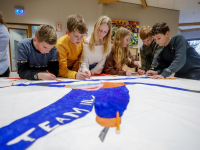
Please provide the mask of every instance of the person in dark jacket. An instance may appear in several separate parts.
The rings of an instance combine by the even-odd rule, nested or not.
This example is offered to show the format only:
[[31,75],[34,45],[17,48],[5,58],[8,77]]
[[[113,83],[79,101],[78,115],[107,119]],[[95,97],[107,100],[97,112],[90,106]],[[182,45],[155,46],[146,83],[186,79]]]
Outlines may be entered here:
[[52,26],[48,25],[41,25],[37,30],[34,38],[28,38],[23,40],[18,43],[17,48],[17,57],[18,73],[21,78],[31,80],[40,80],[38,79],[45,80],[54,80],[58,74],[59,67],[58,62],[57,49],[55,45],[57,41],[57,35],[55,31]]
[[164,46],[162,51],[160,54],[160,63],[157,71],[147,71],[148,75],[152,75],[151,79],[161,79],[171,75],[171,74],[175,73],[175,77],[184,78],[189,79],[200,80],[200,56],[194,48],[190,46],[186,39],[181,35],[178,35],[171,38],[170,35],[170,31],[168,25],[164,22],[159,22],[154,25],[152,29],[152,34],[154,39],[159,46]]
[[143,43],[143,44],[140,48],[140,53],[142,66],[139,72],[141,75],[145,74],[146,71],[151,70],[156,70],[159,64],[159,55],[162,49],[162,47],[156,44],[156,43],[153,39],[151,31],[152,31],[152,28],[149,26],[144,26],[140,31],[140,37]]

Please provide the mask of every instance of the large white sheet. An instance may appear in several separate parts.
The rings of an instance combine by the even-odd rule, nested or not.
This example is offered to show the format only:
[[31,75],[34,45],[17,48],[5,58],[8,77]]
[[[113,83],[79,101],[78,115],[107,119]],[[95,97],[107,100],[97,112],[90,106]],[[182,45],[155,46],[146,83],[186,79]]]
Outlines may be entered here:
[[[43,149],[53,150],[57,149],[62,150],[74,150],[78,149],[91,150],[100,150],[104,149],[115,150],[129,149],[146,150],[200,150],[200,93],[196,93],[154,86],[139,84],[133,85],[125,85],[129,91],[130,99],[127,109],[122,117],[122,124],[120,125],[121,133],[116,135],[116,128],[110,128],[103,144],[98,137],[103,128],[95,121],[96,115],[94,109],[85,116],[70,123],[57,127],[53,131],[34,142],[28,149],[33,150],[45,150]],[[19,119],[34,113],[53,103],[71,91],[69,88],[47,87],[43,86],[12,86],[8,87],[0,88],[0,129]],[[157,84],[200,91],[200,82],[198,81],[182,79],[170,80],[156,80],[137,78],[139,79],[121,80],[110,80],[110,82],[133,82]],[[46,82],[48,81],[35,81],[17,80],[0,78],[0,87],[19,84],[20,83],[29,84],[31,83]],[[93,79],[120,79],[126,77],[116,77],[105,76],[101,77],[93,77]],[[62,79],[64,81],[72,81],[74,80]]]

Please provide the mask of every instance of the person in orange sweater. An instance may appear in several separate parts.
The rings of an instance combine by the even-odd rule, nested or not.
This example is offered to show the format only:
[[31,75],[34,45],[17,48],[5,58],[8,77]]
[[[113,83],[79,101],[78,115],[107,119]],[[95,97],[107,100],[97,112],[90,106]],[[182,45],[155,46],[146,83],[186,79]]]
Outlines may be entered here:
[[79,15],[75,14],[74,15],[70,15],[67,19],[67,35],[66,35],[62,37],[58,40],[56,45],[58,53],[59,67],[59,75],[63,77],[73,79],[84,80],[88,77],[87,72],[85,73],[78,72],[79,67],[81,59],[83,48],[83,44],[85,40],[84,37],[84,33],[85,35],[87,30],[86,28],[86,24],[83,17]]

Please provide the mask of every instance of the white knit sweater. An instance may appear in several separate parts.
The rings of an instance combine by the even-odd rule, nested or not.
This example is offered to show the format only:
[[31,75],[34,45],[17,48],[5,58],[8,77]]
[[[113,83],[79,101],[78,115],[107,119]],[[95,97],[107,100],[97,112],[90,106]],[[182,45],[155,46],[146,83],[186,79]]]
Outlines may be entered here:
[[79,71],[84,72],[88,70],[89,70],[89,65],[91,65],[95,63],[98,63],[94,68],[90,70],[91,74],[100,74],[102,71],[103,70],[106,59],[106,56],[108,55],[103,55],[104,46],[102,45],[95,46],[94,49],[95,49],[94,52],[91,52],[89,48],[89,45],[85,44],[83,44],[83,55],[80,68]]

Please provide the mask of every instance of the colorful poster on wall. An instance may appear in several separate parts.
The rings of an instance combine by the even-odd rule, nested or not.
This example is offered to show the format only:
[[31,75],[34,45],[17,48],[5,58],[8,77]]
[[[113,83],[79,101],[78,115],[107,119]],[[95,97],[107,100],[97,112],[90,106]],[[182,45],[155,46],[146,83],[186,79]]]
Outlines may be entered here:
[[56,32],[61,32],[62,30],[62,24],[60,23],[56,23]]
[[117,28],[124,27],[131,31],[132,33],[131,41],[130,42],[130,46],[133,46],[134,44],[138,44],[138,40],[139,26],[139,22],[133,21],[116,20],[115,20],[112,20],[112,34],[111,39],[113,42],[114,38],[115,32],[119,29]]

